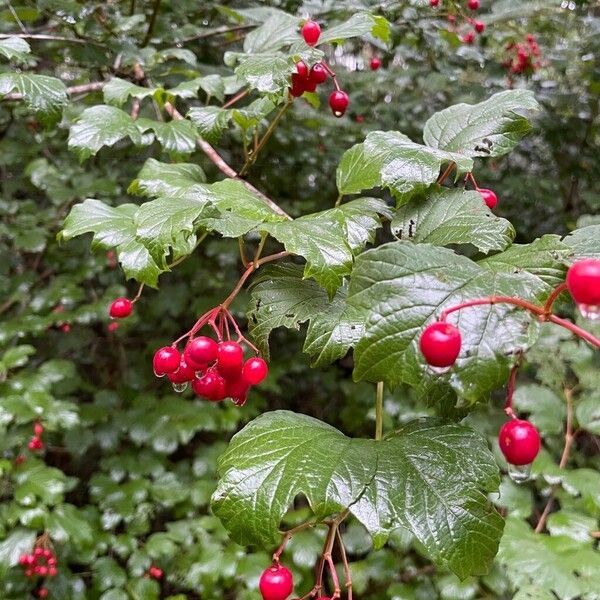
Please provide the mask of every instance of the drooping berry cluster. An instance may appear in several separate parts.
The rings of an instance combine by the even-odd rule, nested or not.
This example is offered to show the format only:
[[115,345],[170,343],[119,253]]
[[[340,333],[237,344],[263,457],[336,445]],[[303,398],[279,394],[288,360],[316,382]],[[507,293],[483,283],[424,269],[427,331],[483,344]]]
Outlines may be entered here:
[[[329,104],[333,114],[337,117],[342,117],[345,113],[349,104],[349,98],[347,93],[340,89],[335,74],[329,66],[323,61],[316,63],[309,68],[305,62],[300,61],[296,64],[295,71],[292,75],[289,91],[292,97],[297,97],[301,96],[306,92],[315,92],[318,86],[324,83],[331,77],[336,89],[329,95]],[[309,20],[304,23],[301,30],[302,35],[305,41],[308,46],[315,46],[318,42],[321,32],[320,26],[317,22]],[[377,63],[371,62],[371,68],[375,70],[381,66],[372,66]]]
[[34,424],[33,429],[34,434],[28,443],[28,447],[32,452],[36,452],[40,451],[44,449],[44,445],[41,437],[44,431],[44,427],[40,422]]
[[40,577],[55,577],[58,573],[58,562],[56,556],[50,548],[35,547],[31,553],[27,554],[22,554],[19,558],[19,563],[23,568],[25,576],[29,578]]
[[[462,42],[469,45],[473,44],[476,38],[476,34],[482,34],[487,27],[483,21],[475,19],[468,15],[460,8],[457,13],[455,4],[451,4],[450,9],[454,11],[447,15],[447,19],[451,26],[450,31],[463,31],[461,38]],[[470,11],[477,11],[480,7],[480,0],[468,0],[467,7]],[[435,9],[441,5],[441,0],[430,0],[429,5]],[[466,31],[464,25],[473,29]]]
[[[176,391],[184,391],[189,383],[197,395],[207,400],[217,402],[230,397],[236,405],[243,405],[252,386],[260,384],[268,374],[268,364],[260,357],[254,356],[244,360],[244,344],[257,353],[257,349],[243,337],[232,315],[226,308],[219,306],[202,316],[190,332],[184,336],[189,338],[182,354],[177,348],[177,342],[170,346],[162,347],[155,352],[153,360],[154,373],[158,377],[167,376]],[[207,336],[194,336],[205,325],[210,325],[217,336],[217,340]],[[238,336],[237,341],[230,339],[230,324]]]
[[531,75],[541,67],[541,51],[535,36],[529,32],[523,42],[509,42],[505,48],[505,58],[502,64],[511,76],[520,74]]

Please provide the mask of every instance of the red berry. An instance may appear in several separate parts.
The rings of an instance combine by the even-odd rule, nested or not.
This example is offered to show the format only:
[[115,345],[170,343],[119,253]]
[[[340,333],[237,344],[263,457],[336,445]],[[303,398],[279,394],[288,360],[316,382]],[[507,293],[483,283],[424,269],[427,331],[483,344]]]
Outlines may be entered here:
[[469,9],[474,11],[479,9],[480,7],[480,0],[468,0],[468,2],[467,4]]
[[304,79],[308,78],[309,74],[309,70],[307,64],[302,61],[300,61],[296,63],[296,73],[300,78],[304,78]]
[[600,260],[596,259],[585,259],[576,262],[570,267],[567,274],[566,281],[569,291],[576,303],[593,307],[600,306]]
[[498,202],[497,196],[492,190],[483,188],[479,188],[477,191],[479,192],[488,208],[490,209],[494,209]]
[[25,566],[29,564],[28,559],[28,557],[29,555],[24,554],[19,556],[19,563],[21,566]]
[[337,90],[332,92],[329,98],[329,104],[334,116],[338,117],[338,118],[343,116],[347,109],[349,104],[349,98],[347,93],[341,90]]
[[168,374],[168,378],[171,382],[175,384],[179,384],[186,383],[193,380],[196,374],[196,370],[188,365],[182,356],[180,363],[179,369],[174,373]]
[[500,448],[508,463],[518,466],[526,465],[532,463],[536,457],[540,449],[541,442],[539,433],[535,426],[528,421],[517,419],[513,419],[503,425],[499,433],[498,439]]
[[120,325],[118,322],[112,322],[108,324],[107,329],[111,333],[116,331],[119,329]]
[[37,596],[40,598],[44,598],[48,597],[49,593],[49,591],[47,588],[43,587],[42,587],[38,589]]
[[14,461],[16,466],[23,464],[26,460],[26,456],[24,455],[17,455]]
[[110,306],[109,313],[112,318],[124,318],[129,316],[132,312],[133,308],[133,303],[127,298],[121,297],[116,299],[112,302]]
[[217,364],[220,370],[231,373],[241,371],[243,360],[243,350],[239,343],[232,341],[223,341],[218,344],[217,357]]
[[34,572],[37,568],[37,574],[39,574],[41,576],[46,576],[48,573],[48,569],[47,567],[42,565],[42,566],[35,567]]
[[180,365],[181,356],[178,350],[170,345],[159,349],[155,353],[153,359],[153,365],[154,371],[157,376],[160,376],[177,371]]
[[358,114],[360,115],[356,115],[355,120],[358,123],[362,123],[366,120],[365,119],[364,115],[362,115]]
[[24,575],[27,577],[31,577],[35,574],[34,573],[32,569],[27,569],[24,571]]
[[44,555],[44,549],[40,547],[36,547],[33,552],[33,555],[36,557],[40,557]]
[[55,577],[58,573],[58,571],[56,567],[49,567],[48,570],[48,576],[51,577]]
[[306,86],[308,79],[296,73],[294,73],[291,78],[292,84],[290,88],[290,94],[295,97],[301,96],[306,90]]
[[453,23],[457,22],[456,21],[456,16],[451,14],[450,13],[447,17],[448,22]]
[[484,23],[481,21],[475,21],[474,26],[476,32],[480,34],[483,33],[486,27],[485,23]]
[[377,70],[381,67],[382,63],[381,59],[377,57],[373,57],[370,62],[370,66],[371,70],[375,71]]
[[279,565],[272,565],[262,573],[259,583],[260,592],[264,600],[285,600],[293,592],[293,577],[291,572],[286,567]]
[[430,0],[429,5],[430,3],[430,6],[435,8],[436,7],[439,5],[440,1],[441,0]]
[[241,402],[245,402],[250,385],[250,384],[241,377],[236,379],[230,379],[226,380],[226,397],[232,398],[235,401]]
[[318,85],[326,81],[329,75],[329,74],[325,68],[321,63],[317,63],[311,68],[309,76],[309,81]]
[[315,46],[319,39],[321,33],[321,29],[318,23],[314,21],[308,20],[303,26],[301,31],[304,39],[307,45],[311,46]]
[[268,376],[268,365],[261,357],[254,357],[249,359],[243,364],[242,377],[245,382],[250,385],[258,385]]
[[44,447],[43,443],[39,437],[35,436],[33,437],[32,437],[28,444],[28,448],[33,451],[42,450]]
[[204,336],[200,336],[191,340],[187,345],[184,352],[184,357],[190,366],[194,367],[198,367],[198,370],[217,359],[217,342],[211,338]]
[[420,341],[420,349],[424,356],[427,363],[432,366],[443,368],[452,366],[456,360],[460,352],[461,346],[461,335],[458,329],[449,323],[443,322],[437,322],[426,327],[421,336]]
[[160,579],[163,577],[163,573],[162,569],[159,568],[154,566],[151,566],[148,572],[151,578],[156,579]]
[[40,423],[35,423],[33,427],[34,434],[37,436],[41,436],[44,431],[44,428],[42,424]]
[[213,369],[211,369],[204,374],[201,378],[192,380],[192,390],[198,395],[210,400],[217,401],[222,399],[226,396],[224,394],[225,382],[220,374]]
[[464,44],[469,44],[469,45],[474,43],[475,37],[474,32],[470,31],[468,32],[462,36],[462,40]]
[[69,333],[71,329],[71,326],[68,324],[63,324],[60,328],[63,333]]

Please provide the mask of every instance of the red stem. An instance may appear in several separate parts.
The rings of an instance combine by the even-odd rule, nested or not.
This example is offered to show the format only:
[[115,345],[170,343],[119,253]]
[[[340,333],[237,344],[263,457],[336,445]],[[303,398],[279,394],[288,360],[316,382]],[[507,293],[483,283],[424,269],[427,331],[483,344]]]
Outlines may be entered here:
[[565,281],[555,288],[548,298],[543,308],[544,308],[545,313],[550,314],[554,303],[560,294],[567,289],[567,285]]
[[491,304],[498,304],[503,303],[518,306],[538,316],[541,321],[548,321],[556,324],[568,330],[596,347],[600,348],[600,340],[590,333],[570,321],[559,317],[552,313],[548,314],[544,308],[527,301],[520,298],[504,296],[491,296],[486,298],[476,299],[464,302],[444,310],[440,316],[439,321],[444,322],[449,314],[468,307]]

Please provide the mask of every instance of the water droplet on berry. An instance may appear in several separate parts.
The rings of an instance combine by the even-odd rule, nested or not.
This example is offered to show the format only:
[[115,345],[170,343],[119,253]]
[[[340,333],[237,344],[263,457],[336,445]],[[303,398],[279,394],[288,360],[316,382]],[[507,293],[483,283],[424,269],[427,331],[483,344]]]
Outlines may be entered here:
[[517,484],[521,484],[527,482],[531,477],[531,463],[524,465],[518,465],[508,464],[508,474],[510,479]]
[[340,111],[334,111],[333,113],[335,117],[339,118],[343,116],[344,114],[344,112]]
[[157,378],[161,378],[165,376],[165,373],[159,373],[155,370],[154,369],[154,374]]
[[577,306],[580,313],[584,318],[594,321],[596,320],[600,320],[600,305],[577,304]]
[[432,374],[437,375],[443,375],[447,373],[451,370],[453,365],[445,367],[436,367],[431,365],[427,365],[427,370],[429,370]]
[[187,381],[182,383],[173,383],[172,386],[174,391],[178,393],[182,393],[183,392],[187,389],[188,385]]

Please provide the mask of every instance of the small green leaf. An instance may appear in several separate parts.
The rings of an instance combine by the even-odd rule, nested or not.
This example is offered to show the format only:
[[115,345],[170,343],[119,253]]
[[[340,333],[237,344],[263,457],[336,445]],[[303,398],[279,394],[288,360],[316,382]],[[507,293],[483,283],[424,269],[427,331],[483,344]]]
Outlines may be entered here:
[[156,139],[161,145],[165,152],[184,154],[189,154],[195,151],[198,134],[196,130],[190,121],[183,119],[174,120],[166,122],[152,120],[145,118],[139,118],[135,123],[142,134],[148,131],[153,131]]
[[155,93],[155,89],[139,86],[128,81],[115,77],[104,85],[103,90],[104,100],[106,104],[114,105],[119,107],[126,103],[130,97],[141,99],[151,96]]
[[206,177],[201,167],[192,163],[164,163],[150,157],[144,164],[137,177],[129,186],[127,193],[155,197],[163,195],[173,195],[191,192],[196,184],[206,183]]
[[0,542],[0,564],[6,567],[12,567],[18,564],[19,557],[23,554],[31,551],[36,537],[35,532],[27,529],[16,528],[11,531],[7,537]]
[[573,259],[588,258],[595,258],[600,259],[600,225],[589,225],[575,230],[564,239],[563,242],[573,249],[574,253]]
[[134,144],[140,145],[142,141],[142,136],[135,122],[130,115],[118,108],[106,105],[98,105],[85,109],[75,124],[70,128],[68,143],[69,149],[75,152],[82,161],[94,155],[104,146],[112,146],[128,136]]
[[24,62],[28,60],[31,50],[29,44],[23,39],[15,36],[0,40],[0,54],[9,60],[14,60],[18,62]]
[[276,93],[289,86],[291,75],[294,70],[294,65],[291,59],[280,53],[274,53],[270,53],[251,55],[245,55],[241,54],[237,56],[239,64],[235,71],[237,76],[248,83],[248,85],[260,92],[267,93]]
[[299,39],[299,29],[300,19],[281,11],[278,11],[261,25],[246,35],[243,48],[245,53],[252,54],[263,53],[278,50],[283,47],[291,44]]
[[380,186],[389,188],[394,194],[401,195],[427,187],[436,181],[442,164],[455,161],[459,173],[471,171],[473,164],[470,158],[421,145],[411,141],[407,136],[398,132],[388,132],[376,131],[368,134],[364,143],[353,146],[343,155],[337,170],[336,178],[338,189],[341,194],[350,194]]
[[397,238],[420,243],[429,243],[442,246],[454,244],[471,244],[484,253],[494,250],[504,250],[511,242],[515,235],[515,230],[509,221],[495,216],[486,206],[478,192],[437,188],[425,198],[415,197],[407,204],[398,209],[391,223],[392,231]]
[[227,109],[223,109],[219,107],[211,106],[205,107],[194,107],[190,109],[187,116],[197,128],[201,137],[211,142],[216,142],[227,128],[231,117],[231,111]]
[[596,395],[591,397],[587,397],[579,402],[576,408],[576,416],[580,427],[589,432],[600,435],[600,400]]
[[213,509],[238,543],[257,543],[269,548],[278,541],[280,521],[296,496],[303,493],[317,518],[321,519],[347,508],[368,528],[377,545],[381,546],[391,531],[400,526],[411,531],[435,562],[452,570],[461,577],[486,571],[495,554],[502,529],[502,520],[484,494],[496,488],[499,482],[497,468],[484,440],[473,431],[459,425],[442,425],[436,421],[413,421],[379,441],[348,438],[332,427],[313,418],[284,411],[263,414],[234,436],[227,451],[219,460],[218,471],[220,480],[212,502]]
[[519,413],[529,413],[529,419],[540,431],[544,435],[562,433],[566,414],[565,401],[559,397],[551,389],[538,385],[532,384],[518,385],[514,395],[514,404]]
[[328,28],[323,31],[319,39],[319,45],[335,42],[342,42],[348,39],[368,35],[372,35],[388,43],[390,37],[391,27],[388,21],[383,17],[378,17],[366,12],[360,12],[353,15],[345,22]]
[[429,146],[452,152],[456,152],[468,157],[496,157],[510,152],[531,129],[531,125],[524,115],[525,111],[538,110],[539,106],[531,91],[523,89],[518,90],[509,90],[495,94],[486,101],[473,105],[462,103],[447,108],[433,115],[426,123],[423,134],[425,143]]
[[43,75],[24,73],[2,73],[0,77],[0,96],[8,94],[15,91],[21,94],[27,106],[36,113],[43,122],[49,125],[53,124],[60,119],[63,107],[67,104],[67,91],[63,82],[56,78]]

